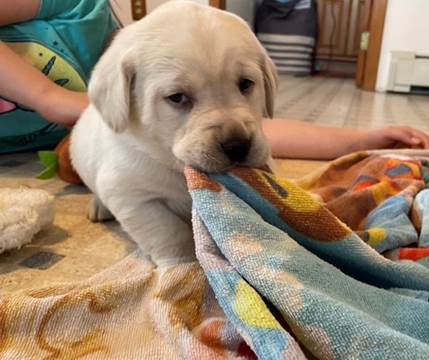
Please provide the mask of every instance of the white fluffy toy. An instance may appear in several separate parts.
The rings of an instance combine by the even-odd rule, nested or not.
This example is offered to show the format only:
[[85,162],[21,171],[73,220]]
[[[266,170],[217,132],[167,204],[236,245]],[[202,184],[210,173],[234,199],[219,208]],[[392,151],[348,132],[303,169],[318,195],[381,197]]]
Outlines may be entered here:
[[38,189],[22,188],[17,189],[5,188],[0,188],[0,253],[10,249],[19,248],[31,241],[36,233],[52,224],[54,217],[54,206],[53,208],[54,197],[46,191]]

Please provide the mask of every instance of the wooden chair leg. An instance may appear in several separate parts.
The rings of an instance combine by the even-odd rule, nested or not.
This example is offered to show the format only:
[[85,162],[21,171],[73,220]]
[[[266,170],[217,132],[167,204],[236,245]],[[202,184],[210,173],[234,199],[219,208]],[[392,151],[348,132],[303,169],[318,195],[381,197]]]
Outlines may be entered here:
[[[138,20],[142,18],[146,15],[146,0],[131,0],[132,16],[133,20]],[[226,0],[209,0],[209,5],[220,9],[225,10],[226,6]]]
[[209,5],[212,6],[216,7],[220,9],[225,10],[226,8],[226,0],[209,0]]
[[146,0],[131,0],[132,16],[133,20],[138,20],[142,18],[146,15]]

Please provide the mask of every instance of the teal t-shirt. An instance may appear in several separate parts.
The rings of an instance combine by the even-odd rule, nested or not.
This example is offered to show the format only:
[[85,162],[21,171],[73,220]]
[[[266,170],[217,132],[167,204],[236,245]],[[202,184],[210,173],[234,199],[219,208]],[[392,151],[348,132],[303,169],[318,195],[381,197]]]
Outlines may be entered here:
[[[106,41],[117,27],[113,17],[107,0],[41,0],[39,11],[35,18],[29,21],[0,27],[0,40],[21,56],[28,60],[53,81],[68,89],[78,91],[85,91],[91,71],[105,47]],[[0,153],[19,151],[44,148],[51,149],[68,131],[59,125],[50,123],[33,111],[14,102],[0,97]]]

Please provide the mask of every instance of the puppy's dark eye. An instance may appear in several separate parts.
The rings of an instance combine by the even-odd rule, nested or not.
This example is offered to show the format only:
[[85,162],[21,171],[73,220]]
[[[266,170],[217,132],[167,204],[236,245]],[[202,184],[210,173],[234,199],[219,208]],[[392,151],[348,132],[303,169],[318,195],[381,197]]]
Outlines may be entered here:
[[173,104],[173,105],[182,107],[187,105],[190,104],[190,98],[184,94],[182,93],[176,93],[167,97],[168,101]]
[[239,87],[240,91],[242,94],[246,94],[250,92],[254,85],[254,82],[251,80],[243,78],[244,79],[240,79],[239,83]]

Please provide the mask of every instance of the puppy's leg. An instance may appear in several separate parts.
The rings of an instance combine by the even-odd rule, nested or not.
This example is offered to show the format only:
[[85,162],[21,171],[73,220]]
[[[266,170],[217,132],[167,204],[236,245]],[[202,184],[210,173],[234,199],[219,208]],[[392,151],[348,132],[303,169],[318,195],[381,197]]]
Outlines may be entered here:
[[173,212],[160,200],[153,200],[137,204],[133,207],[129,207],[136,200],[120,198],[117,202],[113,199],[110,199],[109,206],[117,219],[125,230],[147,255],[149,255],[154,263],[159,266],[163,266],[192,261],[195,261],[195,250],[191,225]]
[[90,201],[88,208],[88,217],[90,221],[95,222],[101,222],[105,221],[112,220],[115,218],[112,214],[104,205],[96,195],[93,195]]

